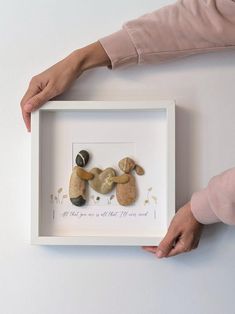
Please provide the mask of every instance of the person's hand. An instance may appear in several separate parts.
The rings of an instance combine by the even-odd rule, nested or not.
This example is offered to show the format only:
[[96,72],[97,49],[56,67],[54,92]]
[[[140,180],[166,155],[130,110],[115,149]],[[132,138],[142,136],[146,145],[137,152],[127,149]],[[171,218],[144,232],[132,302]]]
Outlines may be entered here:
[[28,89],[21,101],[21,105],[22,115],[26,126],[29,132],[31,128],[30,120],[31,112],[41,107],[44,103],[67,90],[70,86],[82,73],[84,71],[91,68],[99,66],[106,66],[110,65],[110,60],[102,46],[99,42],[95,42],[95,43],[75,51],[65,58],[40,74],[33,77],[30,82]]
[[199,243],[203,225],[196,220],[193,215],[191,211],[191,207],[190,202],[179,209],[176,214],[172,220],[166,235],[159,245],[160,246],[144,246],[143,249],[147,251],[155,254],[158,258],[175,256],[181,253],[185,253],[197,248]]

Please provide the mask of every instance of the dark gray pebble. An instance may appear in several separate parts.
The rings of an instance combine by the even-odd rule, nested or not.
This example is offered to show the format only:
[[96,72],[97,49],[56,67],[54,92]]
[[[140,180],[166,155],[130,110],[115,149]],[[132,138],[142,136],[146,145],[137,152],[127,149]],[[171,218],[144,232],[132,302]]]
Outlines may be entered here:
[[83,167],[86,166],[87,162],[88,164],[89,158],[89,153],[87,151],[83,150],[82,150],[77,154],[76,159],[76,163],[79,167]]
[[86,202],[86,200],[80,195],[79,197],[75,198],[70,198],[70,202],[71,201],[73,205],[78,206],[83,206]]

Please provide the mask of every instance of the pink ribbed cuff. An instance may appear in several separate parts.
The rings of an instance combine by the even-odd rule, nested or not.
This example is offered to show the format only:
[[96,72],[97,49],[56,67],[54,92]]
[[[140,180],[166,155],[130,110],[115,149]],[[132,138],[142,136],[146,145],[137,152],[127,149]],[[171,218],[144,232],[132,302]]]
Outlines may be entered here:
[[123,29],[114,33],[103,38],[99,39],[99,41],[103,47],[109,57],[111,61],[111,67],[109,67],[113,69],[116,68],[120,66],[129,65],[138,63],[138,55],[134,45],[131,40],[127,32]]
[[203,189],[202,191],[196,192],[192,195],[191,202],[191,209],[194,216],[196,220],[203,224],[209,224],[216,223],[220,221],[213,211],[210,205],[207,194],[207,189]]

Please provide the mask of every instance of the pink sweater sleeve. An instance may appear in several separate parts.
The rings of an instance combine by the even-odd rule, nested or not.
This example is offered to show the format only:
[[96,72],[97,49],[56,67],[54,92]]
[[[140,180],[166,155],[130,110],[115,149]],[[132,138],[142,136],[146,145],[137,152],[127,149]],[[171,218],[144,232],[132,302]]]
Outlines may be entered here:
[[111,67],[114,68],[124,65],[147,63],[159,63],[195,54],[234,48],[235,46],[235,2],[231,0],[179,0],[175,4],[166,6],[151,13],[146,14],[136,19],[124,23],[122,29],[114,33],[99,40],[111,60]]
[[200,222],[204,224],[219,222],[221,221],[227,224],[235,225],[235,167],[226,171],[219,175],[212,178],[206,188],[198,192],[194,193],[191,199],[191,208],[195,218]]
[[[235,1],[231,0],[179,0],[175,4],[164,7],[158,10],[135,19],[124,23],[122,29],[114,33],[99,40],[111,60],[111,68],[116,68],[123,65],[139,64],[144,63],[160,63],[196,54],[235,48]],[[235,168],[223,173],[211,179],[207,188],[193,194],[191,201],[192,212],[197,220],[202,223],[207,224],[221,221],[228,224],[235,224]]]

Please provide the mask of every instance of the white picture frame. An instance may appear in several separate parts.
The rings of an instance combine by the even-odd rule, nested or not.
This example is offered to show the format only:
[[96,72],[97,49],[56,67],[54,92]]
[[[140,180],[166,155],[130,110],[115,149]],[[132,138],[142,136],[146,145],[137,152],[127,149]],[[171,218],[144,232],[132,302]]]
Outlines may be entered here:
[[[32,113],[31,122],[31,161],[31,243],[42,245],[130,245],[134,246],[151,245],[158,245],[166,233],[170,222],[175,213],[175,103],[171,100],[161,101],[50,101],[38,110]],[[137,205],[131,209],[120,207],[120,214],[117,205],[95,205],[83,209],[69,204],[67,189],[69,182],[68,168],[72,170],[74,154],[83,144],[95,150],[97,146],[100,151],[114,151],[117,157],[120,150],[133,153],[138,151],[139,162],[149,161],[144,168],[148,169],[145,178],[138,177],[138,184],[140,184],[140,201],[145,198],[143,205]],[[155,184],[155,172],[156,174],[156,186],[158,186],[158,196],[150,195],[154,187],[149,187],[146,195],[141,185],[148,179]],[[110,154],[107,158],[114,161],[115,157]],[[125,212],[126,219],[119,219]],[[65,185],[63,193],[60,183]],[[56,190],[56,195],[52,193],[52,189]],[[116,217],[112,217],[112,213],[116,213]],[[154,200],[157,204],[151,204]],[[96,212],[97,218],[93,217]],[[105,213],[108,215],[98,216]],[[51,205],[49,205],[49,194]],[[59,183],[55,183],[57,179]]]

